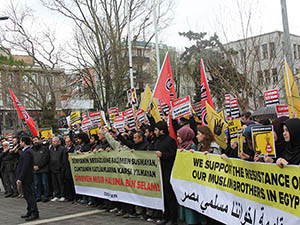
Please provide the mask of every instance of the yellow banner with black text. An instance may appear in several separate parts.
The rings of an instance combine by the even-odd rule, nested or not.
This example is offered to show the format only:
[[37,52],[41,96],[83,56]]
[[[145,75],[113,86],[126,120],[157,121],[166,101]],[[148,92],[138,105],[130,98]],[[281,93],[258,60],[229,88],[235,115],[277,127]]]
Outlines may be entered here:
[[197,211],[220,221],[226,224],[284,224],[300,224],[300,179],[299,168],[296,166],[288,166],[282,169],[274,164],[248,162],[238,159],[223,159],[218,155],[208,155],[198,152],[182,151],[184,152],[177,151],[176,159],[174,164],[171,181],[174,190],[179,204]]

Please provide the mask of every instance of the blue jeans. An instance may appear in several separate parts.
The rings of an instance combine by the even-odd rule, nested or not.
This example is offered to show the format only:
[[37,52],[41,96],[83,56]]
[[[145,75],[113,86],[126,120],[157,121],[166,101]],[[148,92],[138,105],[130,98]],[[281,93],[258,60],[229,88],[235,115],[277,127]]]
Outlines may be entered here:
[[48,179],[48,173],[46,172],[42,172],[44,173],[35,173],[34,176],[35,189],[36,199],[39,200],[41,199],[42,184],[43,186],[44,199],[48,199],[49,192]]

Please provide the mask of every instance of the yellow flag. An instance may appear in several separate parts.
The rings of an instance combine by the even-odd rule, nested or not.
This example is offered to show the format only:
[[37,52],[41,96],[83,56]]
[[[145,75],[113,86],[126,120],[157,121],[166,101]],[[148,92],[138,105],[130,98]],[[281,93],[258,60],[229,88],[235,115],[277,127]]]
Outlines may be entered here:
[[[150,104],[151,96],[152,96],[152,92],[149,86],[147,85],[146,84],[145,90],[143,94],[139,108],[146,112]],[[156,99],[153,98],[152,103],[152,110],[150,112],[153,117],[156,123],[157,122],[161,120],[160,112],[159,114],[158,104],[156,100]]]
[[224,119],[224,115],[223,110],[219,112],[218,111],[218,115],[223,119]]
[[284,77],[285,81],[285,85],[286,93],[288,104],[290,118],[293,118],[293,113],[295,113],[300,119],[300,98],[298,89],[290,69],[285,59],[285,68],[284,72],[285,76]]
[[216,142],[221,148],[226,149],[227,145],[225,141],[226,136],[224,130],[227,129],[227,124],[216,112],[206,101],[206,106],[207,116],[208,126],[212,132],[216,141]]
[[146,84],[145,90],[141,99],[141,103],[140,104],[139,109],[141,109],[146,112],[148,107],[149,106],[152,94],[150,87],[147,85]]

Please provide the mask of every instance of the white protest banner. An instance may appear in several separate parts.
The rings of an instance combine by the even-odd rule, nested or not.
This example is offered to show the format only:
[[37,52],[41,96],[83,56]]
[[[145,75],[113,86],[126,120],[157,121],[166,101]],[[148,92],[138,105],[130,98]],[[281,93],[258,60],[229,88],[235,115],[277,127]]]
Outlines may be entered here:
[[93,125],[90,119],[84,119],[83,121],[82,119],[81,126],[81,127],[84,132],[88,132],[90,128],[91,129],[93,126]]
[[100,112],[89,112],[88,114],[91,121],[92,121],[93,125],[96,125],[97,126],[101,124],[101,116]]
[[288,105],[276,105],[276,109],[277,117],[280,118],[278,117],[282,117],[284,116],[289,117],[289,112]]
[[118,132],[123,132],[125,131],[124,127],[125,123],[125,117],[123,116],[117,116],[116,118],[115,116],[113,127],[114,127],[120,131]]
[[192,106],[196,114],[200,119],[201,115],[201,102],[197,102],[197,103],[192,104]]
[[124,111],[125,121],[125,122],[127,125],[129,130],[135,129],[136,126],[135,121],[133,109],[128,109]]
[[182,117],[191,115],[192,114],[191,109],[191,105],[190,98],[191,97],[187,96],[175,100],[171,102],[172,114],[173,119],[177,119]]
[[279,94],[278,89],[273,89],[271,90],[265,91],[264,94],[264,98],[266,106],[275,105],[279,104]]

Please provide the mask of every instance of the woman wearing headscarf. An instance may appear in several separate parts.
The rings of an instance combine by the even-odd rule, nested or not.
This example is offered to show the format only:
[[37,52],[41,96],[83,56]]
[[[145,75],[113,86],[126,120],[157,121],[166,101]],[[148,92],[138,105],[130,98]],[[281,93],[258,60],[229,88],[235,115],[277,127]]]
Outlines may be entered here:
[[[196,146],[193,141],[195,135],[194,131],[190,128],[186,126],[184,126],[177,131],[177,140],[179,149],[184,150],[196,150]],[[205,221],[206,218],[195,211],[191,209],[187,208],[183,206],[180,206],[179,211],[179,218],[187,224],[200,224]]]
[[286,145],[284,150],[282,154],[282,157],[277,160],[277,165],[282,168],[284,166],[290,164],[295,165],[299,165],[300,163],[300,119],[296,118],[286,120],[283,124],[283,136],[286,143]]

